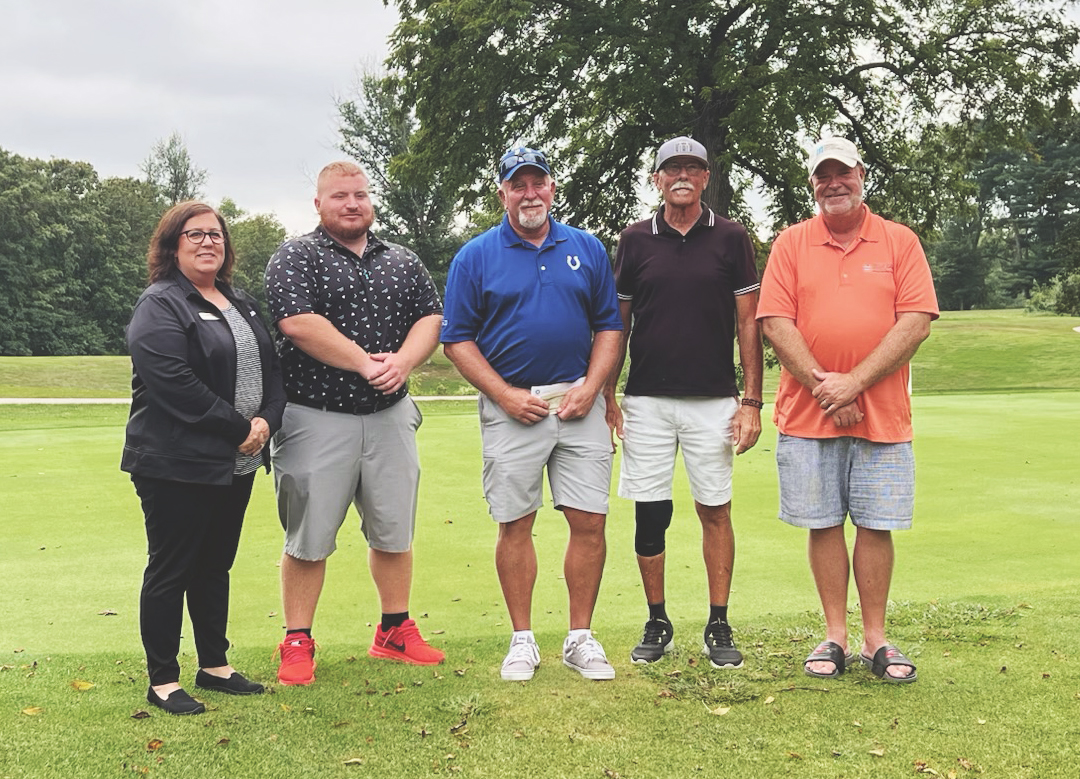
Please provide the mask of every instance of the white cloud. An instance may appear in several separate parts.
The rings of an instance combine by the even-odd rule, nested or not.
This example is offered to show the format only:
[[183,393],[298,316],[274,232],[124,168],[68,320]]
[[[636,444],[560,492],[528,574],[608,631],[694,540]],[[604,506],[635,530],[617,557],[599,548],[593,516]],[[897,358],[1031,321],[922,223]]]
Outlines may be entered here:
[[65,158],[90,162],[101,176],[135,176],[154,143],[176,131],[182,135],[194,162],[210,173],[205,194],[213,203],[228,195],[249,212],[273,211],[292,234],[309,230],[317,221],[311,204],[314,174],[327,162],[339,156],[334,98],[351,93],[359,67],[378,67],[386,53],[386,40],[396,22],[396,11],[375,0],[191,0],[185,3],[161,3],[144,0],[39,0],[5,4],[0,16],[5,41],[0,48],[0,148],[29,158]]

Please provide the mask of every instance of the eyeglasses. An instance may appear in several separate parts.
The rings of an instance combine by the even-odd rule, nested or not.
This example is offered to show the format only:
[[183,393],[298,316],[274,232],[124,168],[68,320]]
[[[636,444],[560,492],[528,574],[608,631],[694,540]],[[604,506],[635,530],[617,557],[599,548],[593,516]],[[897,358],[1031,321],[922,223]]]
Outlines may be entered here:
[[661,166],[661,170],[670,175],[678,175],[684,172],[689,175],[694,176],[701,175],[706,169],[704,165],[699,162],[680,163],[674,162],[666,162]]
[[224,242],[225,238],[223,232],[216,230],[206,231],[195,229],[184,231],[180,234],[185,236],[188,240],[194,244],[201,244],[205,237],[209,237],[213,244],[220,244]]
[[503,181],[516,166],[527,163],[541,166],[544,171],[549,173],[550,167],[545,156],[541,151],[519,147],[506,153],[499,161],[499,181]]

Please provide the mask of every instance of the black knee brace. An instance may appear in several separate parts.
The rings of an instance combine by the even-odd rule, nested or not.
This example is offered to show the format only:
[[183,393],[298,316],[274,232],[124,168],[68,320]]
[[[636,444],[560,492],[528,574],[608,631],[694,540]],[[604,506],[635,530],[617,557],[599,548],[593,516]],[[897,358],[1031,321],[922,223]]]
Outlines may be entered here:
[[673,513],[673,500],[663,500],[648,502],[635,502],[635,511],[636,530],[635,537],[635,550],[638,555],[644,557],[653,557],[665,552],[665,532],[670,525]]

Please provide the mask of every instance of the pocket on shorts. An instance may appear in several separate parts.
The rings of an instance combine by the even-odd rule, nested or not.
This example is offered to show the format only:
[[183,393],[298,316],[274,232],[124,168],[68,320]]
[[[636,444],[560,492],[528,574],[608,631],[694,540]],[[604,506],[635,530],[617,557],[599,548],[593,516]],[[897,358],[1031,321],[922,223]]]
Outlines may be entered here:
[[411,425],[414,432],[420,428],[423,422],[423,415],[418,405],[411,396],[407,395],[406,398],[411,405],[412,412]]
[[280,448],[284,445],[288,435],[288,431],[291,427],[290,420],[293,416],[291,404],[287,404],[283,413],[281,428],[270,438],[271,450],[271,455],[273,455],[275,450]]
[[488,424],[493,421],[492,413],[490,407],[493,402],[482,393],[478,397],[478,413],[481,424]]

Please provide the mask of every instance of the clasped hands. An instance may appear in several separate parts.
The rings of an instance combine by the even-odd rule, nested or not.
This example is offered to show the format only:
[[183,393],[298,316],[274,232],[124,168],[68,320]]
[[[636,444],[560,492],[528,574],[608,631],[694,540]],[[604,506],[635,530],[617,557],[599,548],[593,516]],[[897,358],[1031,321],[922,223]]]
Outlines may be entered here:
[[361,376],[376,390],[385,394],[392,394],[401,388],[408,379],[413,366],[397,352],[377,353],[368,355],[370,369],[365,373],[361,371]]
[[812,390],[812,394],[818,401],[824,413],[832,418],[836,427],[847,427],[861,422],[865,416],[857,404],[857,398],[862,389],[858,381],[848,373],[830,372],[813,369],[813,376],[819,383]]
[[240,445],[238,449],[241,453],[252,456],[258,454],[264,447],[269,437],[270,433],[268,424],[263,418],[255,416],[250,421],[250,430],[247,438]]

